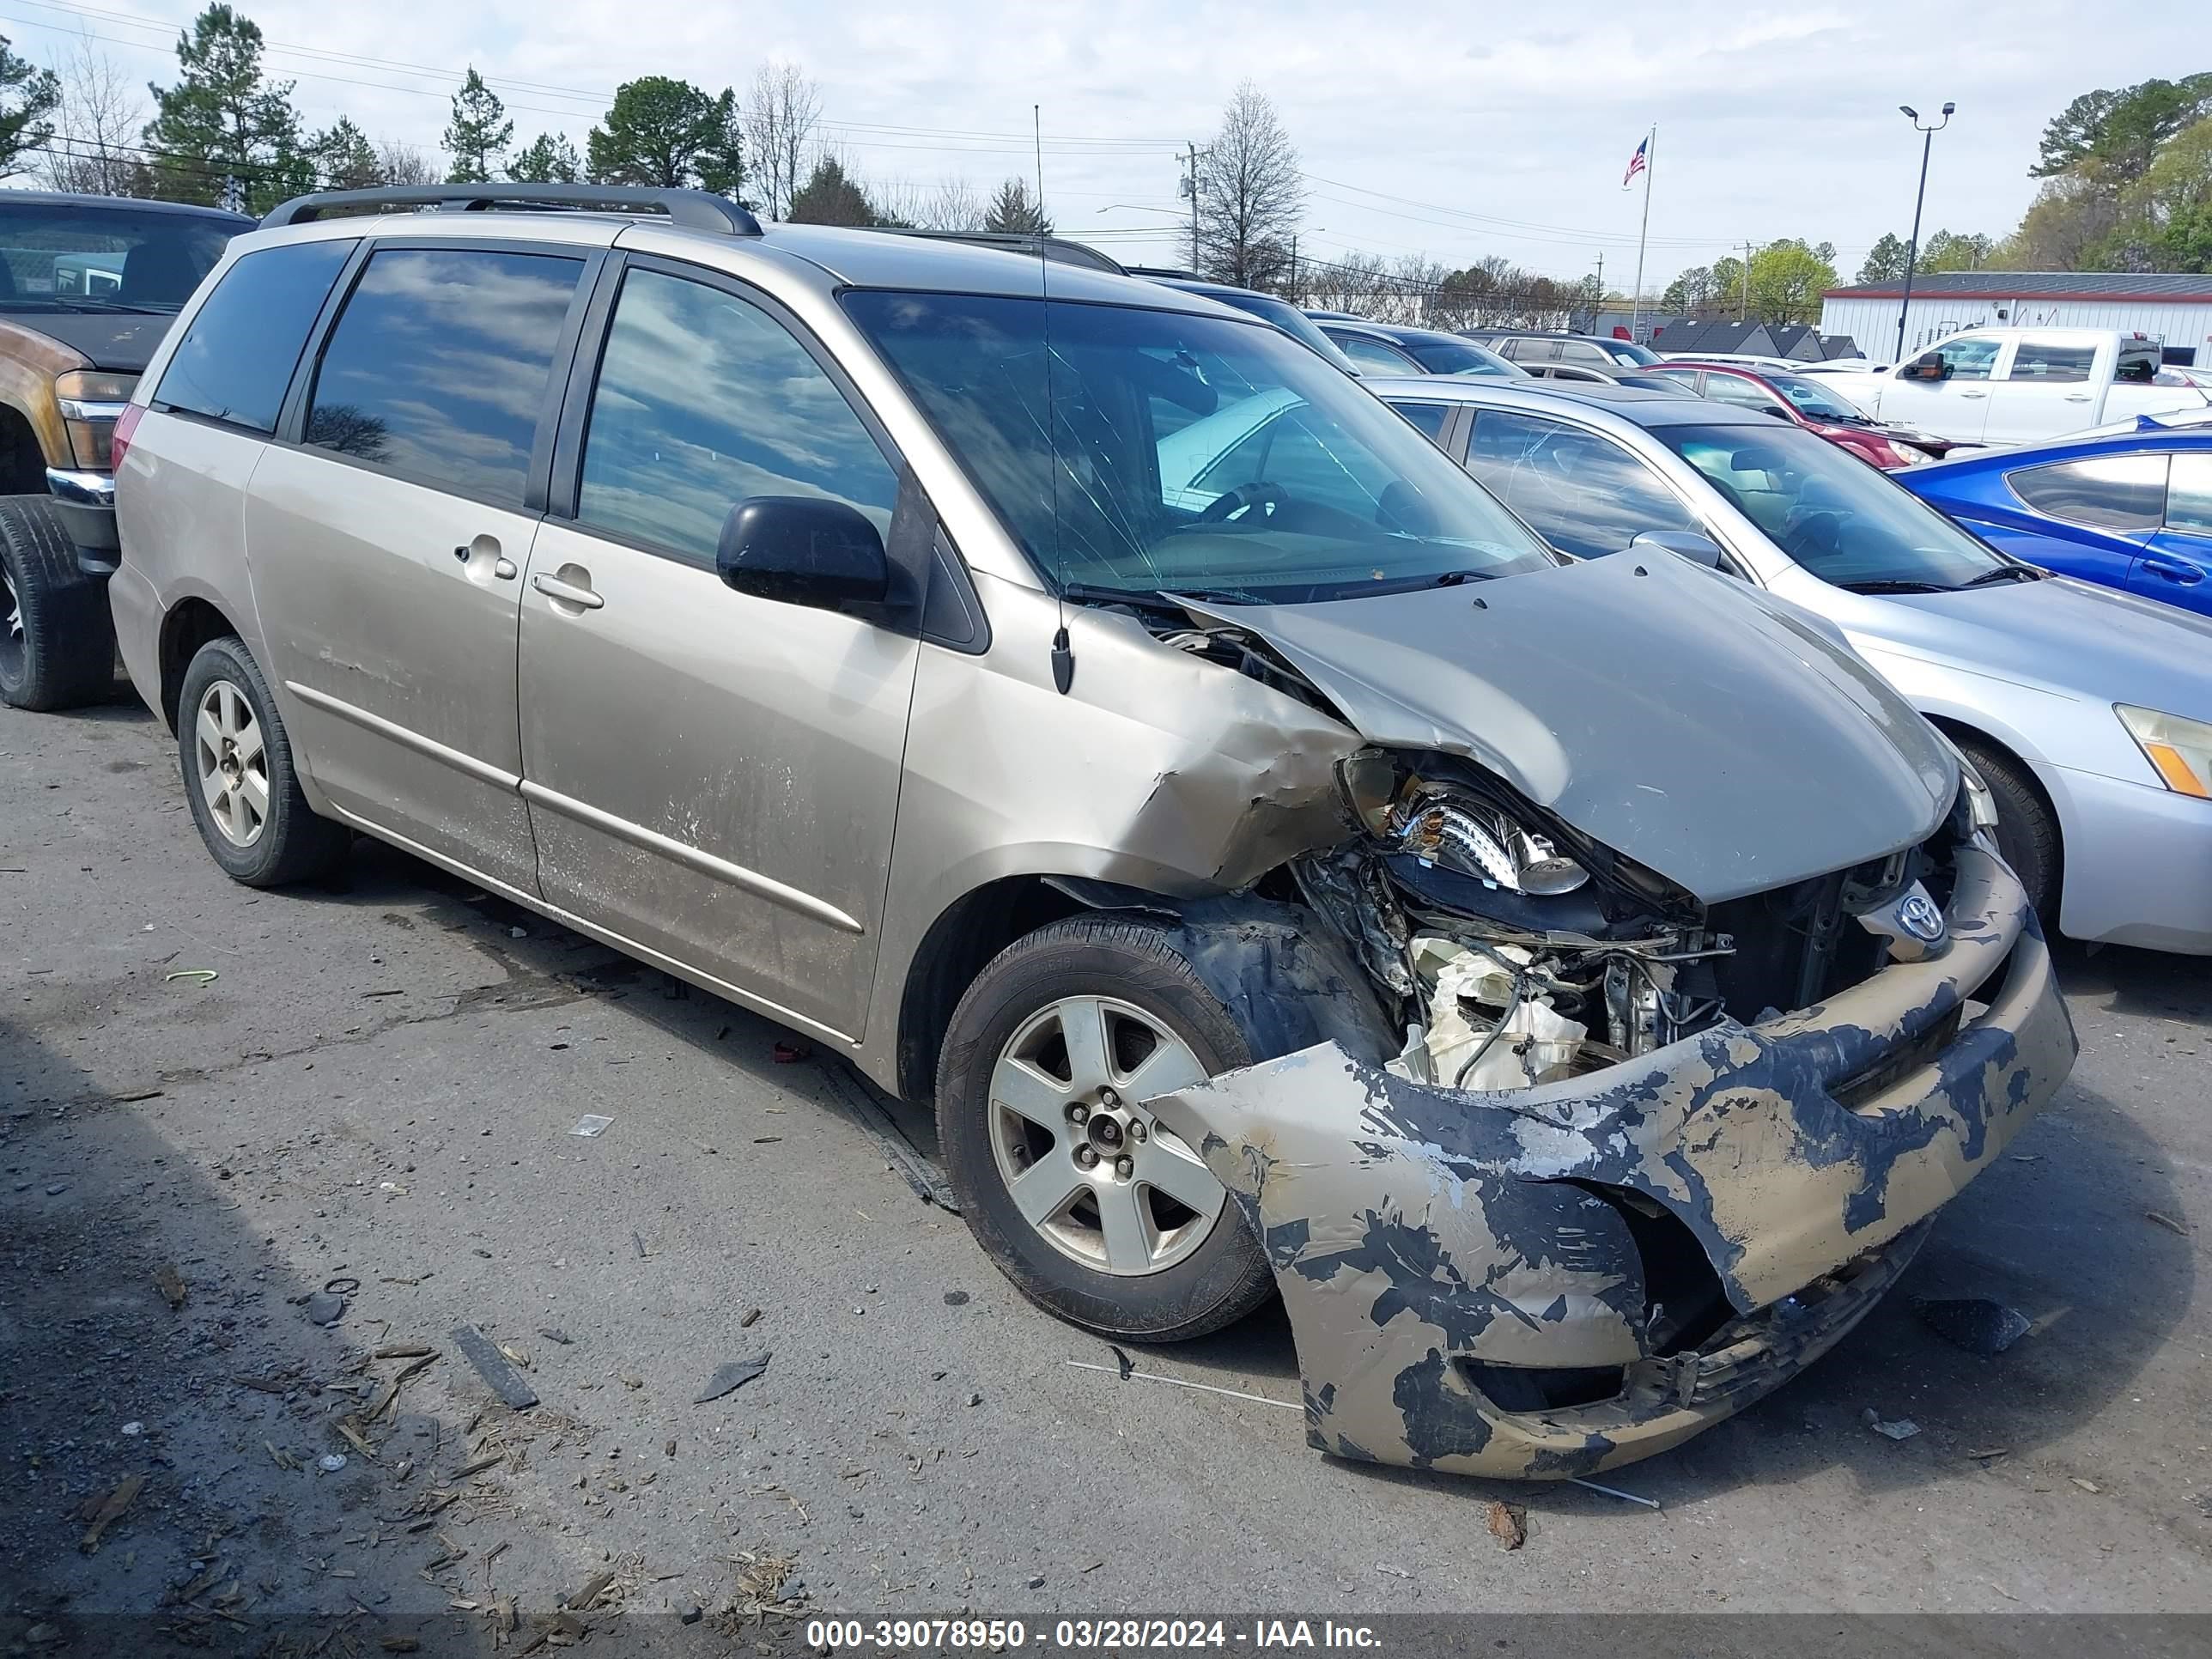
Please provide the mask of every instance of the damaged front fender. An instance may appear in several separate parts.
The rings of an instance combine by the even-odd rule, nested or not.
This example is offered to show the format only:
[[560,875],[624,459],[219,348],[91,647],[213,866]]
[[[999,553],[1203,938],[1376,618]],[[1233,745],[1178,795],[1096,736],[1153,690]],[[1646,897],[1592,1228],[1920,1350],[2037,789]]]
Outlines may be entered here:
[[[1780,1384],[1850,1329],[1908,1262],[1934,1212],[1992,1160],[2067,1075],[2075,1043],[2042,939],[2018,882],[1997,859],[1963,847],[1949,916],[1955,945],[1942,959],[1894,964],[1819,1006],[1748,1027],[1731,1022],[1590,1076],[1524,1091],[1473,1093],[1411,1082],[1324,1044],[1151,1103],[1159,1117],[1201,1152],[1265,1240],[1298,1346],[1311,1444],[1340,1455],[1494,1476],[1565,1476],[1631,1461],[1674,1444]],[[1688,1334],[1659,1298],[1684,1278],[1632,1218],[1645,1212],[1692,1239],[1727,1304]],[[1529,1405],[1559,1376],[1575,1391]]]

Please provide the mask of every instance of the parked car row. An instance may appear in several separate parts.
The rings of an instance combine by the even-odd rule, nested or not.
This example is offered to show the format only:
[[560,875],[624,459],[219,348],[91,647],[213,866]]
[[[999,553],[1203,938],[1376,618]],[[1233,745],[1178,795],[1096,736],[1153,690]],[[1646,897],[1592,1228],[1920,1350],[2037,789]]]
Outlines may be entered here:
[[807,1035],[889,1091],[934,1103],[946,1171],[981,1247],[1042,1308],[1110,1337],[1162,1341],[1214,1330],[1279,1294],[1298,1350],[1310,1444],[1334,1455],[1490,1476],[1581,1476],[1666,1449],[1778,1387],[1847,1333],[1911,1262],[1931,1218],[2057,1091],[2075,1051],[2036,908],[2084,937],[2212,950],[2212,717],[2200,623],[2008,558],[1800,422],[1719,398],[1538,379],[1470,341],[1329,317],[1297,319],[1188,278],[1146,279],[1036,243],[762,224],[718,197],[605,186],[444,185],[302,198],[224,248],[113,421],[114,637],[134,687],[173,734],[193,823],[218,866],[257,887],[327,872],[367,833]]

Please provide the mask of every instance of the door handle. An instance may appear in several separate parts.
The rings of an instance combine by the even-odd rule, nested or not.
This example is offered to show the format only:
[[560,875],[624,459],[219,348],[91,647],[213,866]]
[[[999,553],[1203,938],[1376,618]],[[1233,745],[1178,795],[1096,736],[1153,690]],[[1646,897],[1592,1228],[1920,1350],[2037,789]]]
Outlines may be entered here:
[[2203,580],[2204,573],[2196,567],[2185,562],[2150,555],[2143,557],[2142,565],[2145,569],[2179,585],[2196,585]]
[[2070,403],[2085,404],[2092,401],[2091,395],[2085,393],[2076,393],[2073,394],[2066,394],[2063,400]]
[[514,580],[520,573],[518,568],[511,559],[501,556],[495,562],[493,571],[494,575],[499,580]]
[[594,610],[603,607],[603,598],[589,586],[570,582],[550,573],[539,573],[532,577],[533,587],[557,603],[575,606],[583,610]]
[[1972,399],[1978,399],[1984,398],[1988,395],[1985,392],[1977,391],[1965,391],[1960,394],[1964,398]]

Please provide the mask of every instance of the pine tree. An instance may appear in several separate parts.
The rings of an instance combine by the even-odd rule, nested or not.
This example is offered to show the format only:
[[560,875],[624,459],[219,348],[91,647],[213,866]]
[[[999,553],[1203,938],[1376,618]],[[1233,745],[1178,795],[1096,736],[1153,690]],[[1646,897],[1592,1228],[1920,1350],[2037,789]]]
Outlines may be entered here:
[[222,202],[234,183],[238,204],[255,212],[266,210],[294,189],[304,172],[298,116],[291,102],[292,82],[268,83],[262,71],[263,37],[259,27],[219,0],[200,13],[176,44],[180,75],[173,87],[150,86],[157,108],[143,137],[157,155],[154,166],[162,196],[205,204]]
[[306,147],[313,159],[317,188],[330,190],[356,190],[374,187],[386,182],[377,152],[363,131],[349,118],[342,116],[331,126],[314,135]]
[[61,88],[52,70],[37,68],[13,51],[8,38],[0,35],[0,179],[20,172],[23,153],[46,146],[54,130],[49,118],[61,100]]
[[474,183],[489,181],[503,164],[505,153],[513,138],[514,121],[506,117],[503,102],[491,91],[472,65],[468,68],[464,85],[452,99],[452,118],[440,142],[453,158],[448,182]]
[[573,143],[565,135],[542,133],[516,155],[509,164],[508,175],[513,181],[528,183],[574,183],[581,177],[582,162]]
[[1018,177],[1010,177],[1002,183],[989,205],[983,228],[992,232],[1050,236],[1054,227],[1040,204],[1031,199],[1025,182]]
[[742,181],[743,165],[734,90],[711,94],[691,82],[664,76],[647,76],[619,86],[603,126],[593,127],[587,138],[588,170],[593,182],[672,188],[699,188],[734,196]]
[[884,222],[878,210],[835,156],[824,156],[817,162],[811,173],[792,198],[786,216],[789,222],[867,228]]

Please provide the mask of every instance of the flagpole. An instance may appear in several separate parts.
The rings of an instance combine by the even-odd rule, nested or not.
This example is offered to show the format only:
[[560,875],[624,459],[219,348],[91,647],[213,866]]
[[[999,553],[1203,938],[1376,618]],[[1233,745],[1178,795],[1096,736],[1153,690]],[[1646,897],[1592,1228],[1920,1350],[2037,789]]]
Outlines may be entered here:
[[1645,142],[1644,173],[1646,182],[1640,231],[1634,292],[1632,299],[1631,338],[1639,343],[1638,334],[1646,240],[1648,231],[1651,184],[1656,161],[1656,126],[1654,123]]

